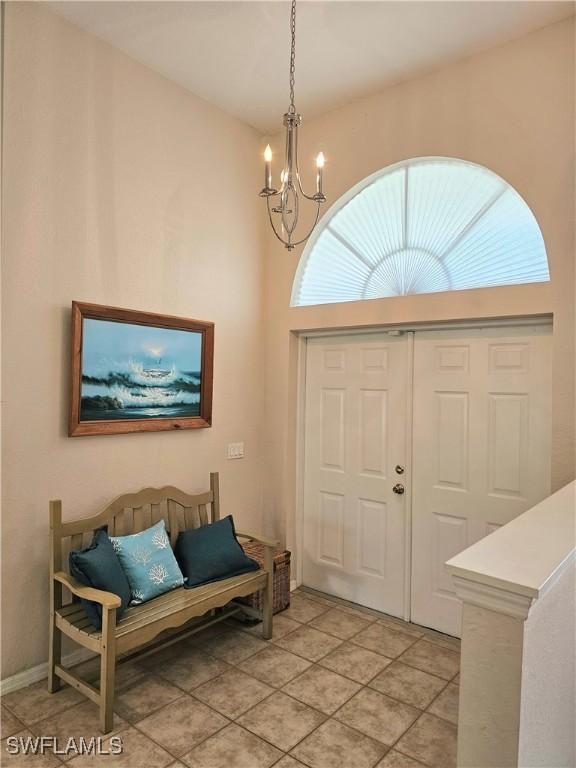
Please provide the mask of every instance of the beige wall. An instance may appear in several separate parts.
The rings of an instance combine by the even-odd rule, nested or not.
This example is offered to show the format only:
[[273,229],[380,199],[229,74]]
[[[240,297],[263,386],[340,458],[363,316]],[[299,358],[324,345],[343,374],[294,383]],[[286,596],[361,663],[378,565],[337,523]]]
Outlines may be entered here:
[[[554,25],[435,72],[394,87],[303,124],[300,140],[301,169],[308,172],[319,148],[326,153],[325,189],[331,203],[368,175],[402,159],[419,156],[455,156],[487,166],[512,184],[531,206],[542,229],[550,262],[551,284],[508,287],[289,309],[290,292],[301,249],[288,253],[270,237],[266,281],[266,428],[266,454],[268,461],[265,507],[274,517],[277,533],[284,534],[293,547],[296,474],[297,345],[294,332],[302,329],[345,328],[393,323],[554,313],[553,456],[553,484],[556,489],[574,476],[574,58],[572,19]],[[274,142],[277,157],[280,140]]]
[[[117,493],[147,485],[170,483],[189,489],[206,487],[209,470],[220,470],[224,512],[233,512],[247,526],[260,528],[262,470],[259,414],[263,397],[261,318],[263,217],[256,194],[262,174],[255,159],[259,146],[257,133],[35,4],[7,3],[6,12],[3,322],[4,465],[3,532],[3,678],[44,661],[47,653],[48,549],[48,499],[62,497],[67,518],[90,514]],[[69,305],[73,299],[214,320],[216,332],[213,429],[195,431],[70,439],[66,435],[69,339]],[[245,440],[246,459],[226,461],[226,443]]]

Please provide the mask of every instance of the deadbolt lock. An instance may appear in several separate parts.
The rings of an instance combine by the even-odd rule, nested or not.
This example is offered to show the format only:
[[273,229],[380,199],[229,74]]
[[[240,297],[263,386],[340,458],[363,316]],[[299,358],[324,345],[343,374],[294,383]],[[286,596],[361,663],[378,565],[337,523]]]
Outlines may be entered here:
[[393,492],[397,494],[401,495],[405,493],[405,486],[400,483],[398,483],[393,486]]
[[403,474],[405,470],[404,471],[404,467],[398,464],[395,468],[395,472],[399,475]]

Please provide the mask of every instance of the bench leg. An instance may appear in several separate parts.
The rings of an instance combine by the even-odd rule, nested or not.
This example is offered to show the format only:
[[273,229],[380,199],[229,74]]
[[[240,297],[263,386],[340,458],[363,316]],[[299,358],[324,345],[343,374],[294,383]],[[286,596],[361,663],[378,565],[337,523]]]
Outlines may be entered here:
[[61,679],[55,674],[55,665],[61,665],[62,643],[62,634],[56,625],[56,610],[62,606],[62,585],[54,581],[51,573],[50,594],[50,614],[49,637],[48,670],[48,692],[54,693],[61,689]]
[[108,609],[103,606],[102,625],[102,640],[100,674],[100,728],[104,734],[109,733],[113,727],[113,712],[115,677],[115,640],[116,618],[116,609]]
[[61,689],[61,679],[56,675],[55,670],[56,665],[61,665],[62,641],[62,634],[59,629],[55,626],[54,616],[52,613],[50,618],[49,639],[48,677],[48,692],[54,693]]
[[266,547],[264,551],[264,567],[267,572],[267,584],[263,591],[263,625],[262,634],[264,639],[271,639],[273,634],[273,579],[274,557],[274,550],[270,547]]

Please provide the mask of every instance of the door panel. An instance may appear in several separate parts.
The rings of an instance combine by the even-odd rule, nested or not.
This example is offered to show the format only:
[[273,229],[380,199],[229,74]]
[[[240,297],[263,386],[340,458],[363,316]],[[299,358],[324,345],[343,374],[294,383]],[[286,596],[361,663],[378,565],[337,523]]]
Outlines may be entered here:
[[404,557],[405,497],[391,492],[395,483],[406,479],[395,474],[395,464],[405,465],[406,442],[407,341],[405,337],[371,335],[309,340],[307,355],[306,401],[303,577],[304,585],[401,617],[404,611]]
[[460,635],[460,605],[444,566],[445,561],[535,504],[550,493],[551,377],[551,332],[548,326],[530,328],[487,329],[416,333],[414,347],[413,461],[412,512],[412,621],[452,634]]

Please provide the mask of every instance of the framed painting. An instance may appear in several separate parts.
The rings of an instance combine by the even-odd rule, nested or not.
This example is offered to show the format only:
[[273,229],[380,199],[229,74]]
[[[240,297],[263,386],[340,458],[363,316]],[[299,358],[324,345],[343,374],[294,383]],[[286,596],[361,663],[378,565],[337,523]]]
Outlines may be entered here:
[[85,303],[72,302],[72,363],[69,435],[74,436],[211,427],[212,419],[214,324],[209,322]]

